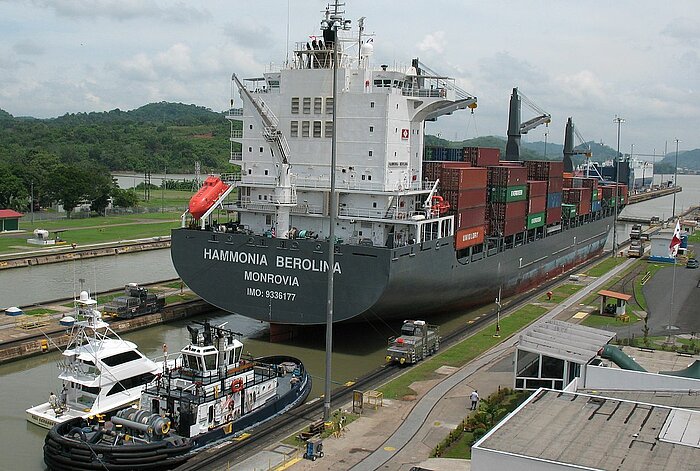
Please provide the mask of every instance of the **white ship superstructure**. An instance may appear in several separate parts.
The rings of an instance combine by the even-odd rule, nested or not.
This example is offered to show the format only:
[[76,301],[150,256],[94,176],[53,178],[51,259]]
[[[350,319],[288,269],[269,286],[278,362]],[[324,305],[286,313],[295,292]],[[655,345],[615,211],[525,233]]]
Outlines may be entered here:
[[[296,44],[292,61],[281,70],[246,79],[232,78],[238,93],[234,101],[242,100],[242,107],[230,109],[228,119],[243,122],[241,131],[232,125],[231,140],[241,144],[241,152],[231,150],[231,162],[241,166],[238,202],[230,208],[240,212],[240,222],[255,233],[269,231],[278,238],[329,237],[329,210],[337,213],[336,236],[348,242],[387,246],[453,235],[452,217],[437,218],[423,204],[436,183],[423,180],[421,169],[425,121],[456,110],[474,106],[477,99],[456,87],[454,79],[430,73],[416,59],[411,66],[396,68],[383,65],[375,69],[370,66],[374,44],[361,33],[356,38],[340,37],[338,48],[336,123],[337,156],[336,177],[338,208],[329,208],[331,145],[333,129],[333,67],[334,47],[332,34]],[[327,21],[335,16],[327,12]]]

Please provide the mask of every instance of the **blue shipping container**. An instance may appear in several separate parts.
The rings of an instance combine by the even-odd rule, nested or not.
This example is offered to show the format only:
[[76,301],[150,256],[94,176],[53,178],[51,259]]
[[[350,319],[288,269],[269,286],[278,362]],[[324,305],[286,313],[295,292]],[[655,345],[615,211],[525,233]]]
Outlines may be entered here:
[[562,194],[563,193],[560,192],[556,193],[548,193],[547,198],[547,208],[561,207],[562,203]]
[[597,200],[593,200],[595,201],[592,201],[591,208],[592,212],[597,212],[601,210],[602,209],[602,205],[601,201]]

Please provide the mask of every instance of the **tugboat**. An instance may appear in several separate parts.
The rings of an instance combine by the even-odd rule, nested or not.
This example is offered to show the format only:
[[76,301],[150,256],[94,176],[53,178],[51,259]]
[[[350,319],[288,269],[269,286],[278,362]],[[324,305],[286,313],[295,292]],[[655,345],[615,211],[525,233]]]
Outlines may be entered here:
[[45,428],[52,428],[55,424],[77,419],[82,419],[120,409],[138,401],[145,385],[153,380],[162,369],[161,365],[149,359],[139,352],[136,345],[119,337],[102,318],[101,312],[96,309],[97,301],[91,299],[87,291],[83,291],[75,302],[76,306],[75,318],[64,317],[65,324],[72,324],[69,342],[58,365],[60,370],[58,377],[63,383],[62,390],[49,393],[49,402],[26,409],[26,417],[28,421]]
[[243,345],[239,339],[240,335],[222,326],[213,326],[207,321],[196,327],[188,326],[192,342],[183,348],[173,364],[165,360],[162,372],[143,390],[139,407],[124,408],[108,417],[92,419],[80,418],[54,426],[45,439],[44,460],[50,470],[121,470],[125,469],[156,470],[171,469],[183,463],[204,446],[228,437],[233,437],[254,426],[281,414],[302,403],[311,391],[311,379],[300,360],[286,356],[273,356],[257,359],[243,359]]

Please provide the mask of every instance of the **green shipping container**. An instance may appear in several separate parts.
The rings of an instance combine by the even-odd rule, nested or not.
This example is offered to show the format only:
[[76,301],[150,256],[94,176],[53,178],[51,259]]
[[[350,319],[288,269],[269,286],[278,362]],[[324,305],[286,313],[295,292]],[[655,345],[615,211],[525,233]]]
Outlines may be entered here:
[[508,203],[512,202],[523,201],[527,199],[527,185],[515,185],[517,186],[503,187],[499,187],[495,186],[490,188],[490,201],[495,202],[503,202]]
[[577,213],[576,210],[576,206],[571,204],[562,204],[562,217],[565,218],[570,218],[575,217]]
[[595,189],[597,190],[592,190],[592,201],[597,201],[598,199],[598,192],[599,190]]
[[535,213],[527,215],[527,229],[532,229],[543,226],[546,220],[545,217],[545,212],[541,212],[539,213]]

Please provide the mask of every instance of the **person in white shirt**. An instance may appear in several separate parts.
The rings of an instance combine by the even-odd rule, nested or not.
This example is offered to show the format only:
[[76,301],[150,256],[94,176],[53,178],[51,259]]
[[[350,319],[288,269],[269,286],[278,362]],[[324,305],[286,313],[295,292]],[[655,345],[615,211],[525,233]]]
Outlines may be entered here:
[[470,396],[471,400],[471,409],[469,410],[476,410],[478,405],[479,397],[477,390],[474,390],[471,394]]

